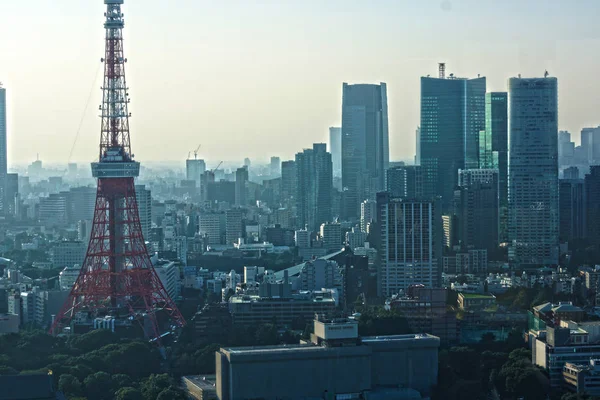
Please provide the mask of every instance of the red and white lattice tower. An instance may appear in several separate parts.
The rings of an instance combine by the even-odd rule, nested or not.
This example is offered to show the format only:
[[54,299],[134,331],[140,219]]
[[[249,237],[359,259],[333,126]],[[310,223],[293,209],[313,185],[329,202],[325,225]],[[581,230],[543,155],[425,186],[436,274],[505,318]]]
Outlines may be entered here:
[[128,103],[129,99],[125,76],[125,60],[123,50],[123,34],[124,23],[121,6],[125,0],[104,0],[106,7],[105,21],[106,41],[104,68],[103,98],[101,108],[101,133],[99,161],[92,163],[92,173],[98,182],[94,216],[89,245],[80,274],[63,307],[52,325],[50,332],[56,334],[69,325],[77,313],[85,313],[90,316],[123,315],[144,321],[146,337],[158,340],[163,329],[157,321],[156,312],[169,316],[170,326],[183,326],[185,321],[165,289],[152,265],[143,237],[136,198],[134,179],[139,175],[140,163],[133,160],[130,143]]

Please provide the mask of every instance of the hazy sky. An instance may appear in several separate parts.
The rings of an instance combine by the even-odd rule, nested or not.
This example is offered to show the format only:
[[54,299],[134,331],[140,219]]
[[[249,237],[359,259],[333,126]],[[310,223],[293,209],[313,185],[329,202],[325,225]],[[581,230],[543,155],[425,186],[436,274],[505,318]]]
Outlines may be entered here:
[[[201,156],[210,161],[252,159],[258,161],[276,155],[286,159],[314,142],[327,141],[328,127],[340,124],[342,83],[388,83],[391,159],[412,158],[415,147],[414,131],[419,122],[419,76],[437,73],[437,62],[446,61],[448,72],[470,77],[480,74],[488,78],[488,90],[503,91],[509,76],[541,76],[546,68],[559,82],[559,127],[578,133],[583,126],[600,125],[600,31],[597,27],[600,4],[599,0],[360,0],[127,0],[124,9],[126,22],[125,45],[128,83],[132,100],[132,146],[138,160],[184,160],[189,152],[202,142]],[[84,123],[71,160],[89,163],[97,155],[101,77],[94,77],[103,54],[103,0],[0,0],[0,78],[9,92],[9,164],[31,162],[38,152],[45,162],[67,161],[82,115]],[[84,116],[83,110],[92,87],[91,103]]]

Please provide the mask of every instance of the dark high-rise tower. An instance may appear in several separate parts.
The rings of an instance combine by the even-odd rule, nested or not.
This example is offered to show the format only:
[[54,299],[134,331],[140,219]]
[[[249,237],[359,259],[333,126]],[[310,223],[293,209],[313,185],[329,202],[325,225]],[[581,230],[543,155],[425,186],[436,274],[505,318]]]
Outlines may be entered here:
[[375,199],[375,193],[385,188],[385,171],[389,164],[389,144],[388,121],[387,91],[385,82],[378,85],[364,84],[350,85],[344,82],[343,88],[342,123],[342,184],[344,191],[344,205],[343,216],[347,218],[357,218],[360,210],[360,203],[367,198]]
[[451,75],[448,77],[421,77],[420,163],[423,169],[424,193],[426,197],[442,196],[442,209],[447,212],[451,207],[459,169],[479,168],[479,134],[485,127],[485,103],[486,77],[471,79],[456,78]]
[[7,195],[8,194],[7,185],[7,171],[8,173],[7,164],[7,132],[6,109],[6,90],[0,85],[0,211],[6,214],[10,200]]
[[542,78],[510,78],[508,82],[509,92],[509,205],[508,209],[509,223],[509,261],[519,266],[558,265],[559,225],[558,139],[558,112],[557,79],[552,77]]
[[165,327],[158,323],[156,312],[165,313],[171,321],[166,326],[176,325],[183,326],[185,321],[165,289],[152,265],[144,240],[133,179],[139,175],[140,163],[133,160],[130,143],[128,105],[129,101],[124,68],[126,61],[123,52],[123,32],[124,22],[121,7],[123,0],[103,0],[107,7],[105,18],[106,42],[104,68],[103,98],[101,108],[101,133],[99,161],[92,164],[92,172],[98,183],[95,208],[89,246],[80,274],[70,293],[68,298],[53,324],[51,333],[60,333],[61,329],[68,326],[77,313],[99,317],[110,315],[115,317],[127,315],[142,322],[146,336],[158,341]]
[[479,163],[479,168],[484,169],[497,169],[499,178],[500,234],[500,240],[507,241],[508,229],[507,225],[508,221],[508,93],[504,92],[491,92],[485,94],[485,130],[481,132],[479,147],[480,158]]
[[312,149],[305,149],[303,152],[296,155],[296,203],[298,219],[298,225],[301,227],[307,226],[311,230],[316,231],[322,223],[330,222],[332,218],[332,203],[333,181],[331,154],[326,151],[326,145],[322,143],[315,143]]

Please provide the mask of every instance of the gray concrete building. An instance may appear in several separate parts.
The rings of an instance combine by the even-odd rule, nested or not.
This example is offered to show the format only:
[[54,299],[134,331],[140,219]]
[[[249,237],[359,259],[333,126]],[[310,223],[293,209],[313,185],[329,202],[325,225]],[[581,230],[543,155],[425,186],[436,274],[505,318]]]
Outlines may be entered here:
[[263,399],[340,398],[360,398],[367,394],[386,399],[418,398],[429,396],[433,385],[437,382],[439,337],[424,334],[371,337],[359,338],[357,321],[339,320],[328,321],[322,319],[314,321],[314,332],[309,343],[296,345],[231,348],[221,348],[216,354],[216,389],[218,399],[225,400],[259,398]]

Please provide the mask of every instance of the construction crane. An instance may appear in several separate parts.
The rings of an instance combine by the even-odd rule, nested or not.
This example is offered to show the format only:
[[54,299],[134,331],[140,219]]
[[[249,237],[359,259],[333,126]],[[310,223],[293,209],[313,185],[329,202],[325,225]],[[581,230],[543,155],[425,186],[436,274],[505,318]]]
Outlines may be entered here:
[[194,152],[194,159],[197,159],[198,151],[199,151],[201,147],[201,143]]
[[188,159],[189,160],[191,156],[191,152],[188,152],[187,160]]
[[218,168],[223,164],[223,161],[221,161],[216,168],[215,168],[210,172],[214,174],[215,171],[219,169]]

